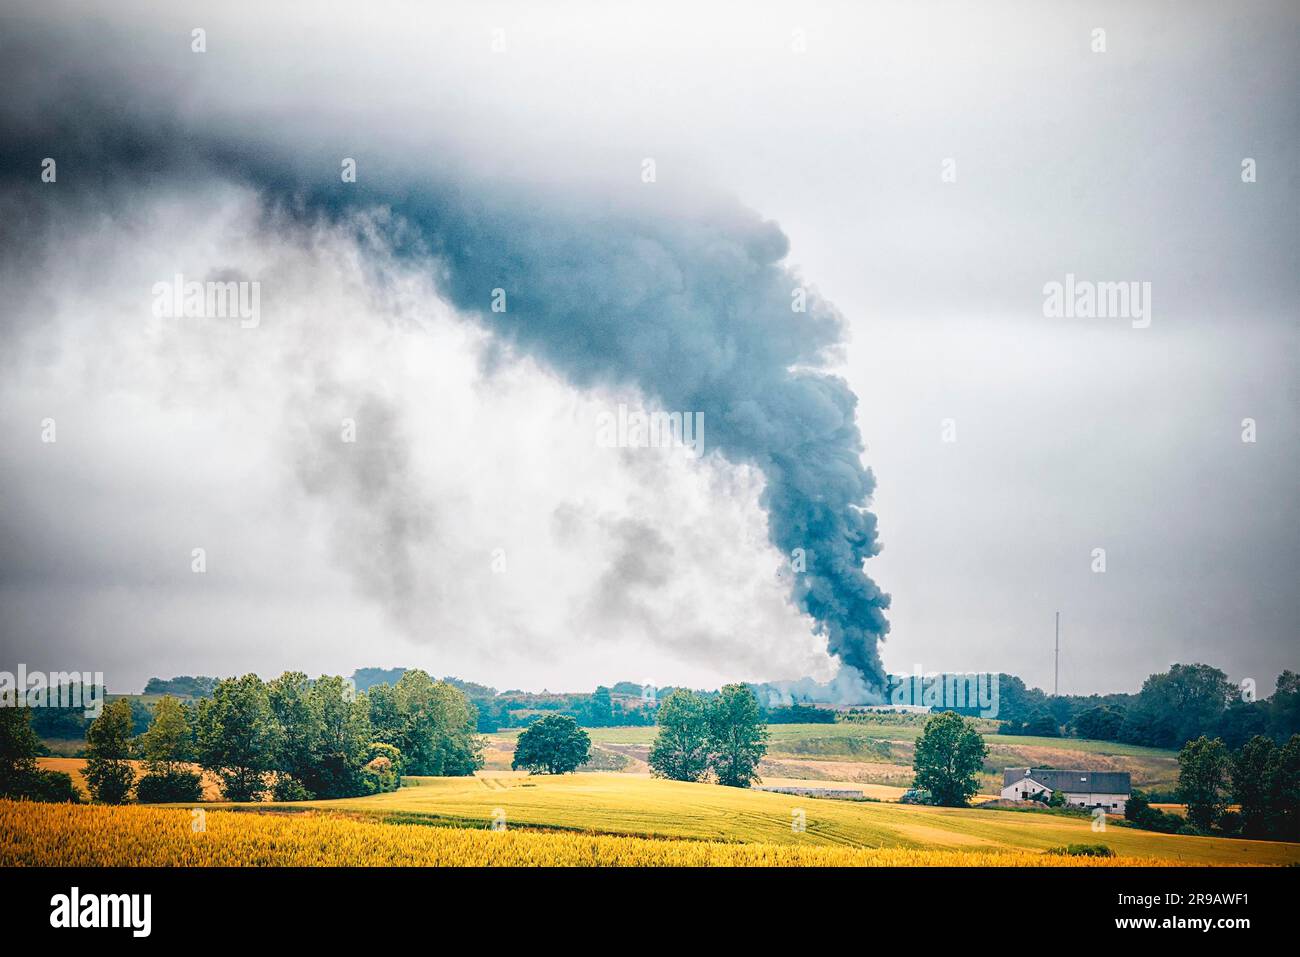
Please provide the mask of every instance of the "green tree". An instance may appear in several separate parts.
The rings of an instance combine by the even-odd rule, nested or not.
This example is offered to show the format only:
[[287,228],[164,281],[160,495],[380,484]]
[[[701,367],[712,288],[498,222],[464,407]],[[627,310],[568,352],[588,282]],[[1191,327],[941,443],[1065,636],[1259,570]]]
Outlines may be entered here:
[[709,732],[709,710],[707,700],[690,690],[677,689],[664,698],[657,709],[658,730],[648,758],[649,765],[656,776],[679,781],[699,781],[707,774],[710,765]]
[[1269,719],[1269,702],[1256,700],[1248,701],[1239,698],[1234,700],[1224,712],[1217,727],[1215,736],[1220,737],[1230,750],[1238,750],[1255,735],[1267,735]]
[[588,760],[590,751],[590,738],[571,717],[560,715],[548,715],[537,720],[519,735],[512,764],[512,769],[524,769],[532,773],[562,774],[572,772]]
[[1125,804],[1125,819],[1140,826],[1143,820],[1151,811],[1149,800],[1142,790],[1133,787]]
[[1269,785],[1278,761],[1278,750],[1271,739],[1263,735],[1257,735],[1244,744],[1233,756],[1230,769],[1233,799],[1240,807],[1242,833],[1247,836],[1258,837],[1268,834],[1274,824],[1270,819]]
[[1119,733],[1125,716],[1125,709],[1100,706],[1088,709],[1077,715],[1071,723],[1071,729],[1078,738],[1097,740],[1114,740]]
[[85,779],[92,796],[96,801],[107,804],[122,804],[128,799],[135,780],[135,772],[130,763],[133,727],[131,702],[126,698],[118,698],[104,707],[100,715],[89,727],[87,735]]
[[37,759],[40,749],[40,741],[31,725],[31,709],[11,703],[16,697],[10,692],[5,692],[0,703],[0,797],[17,797],[29,790],[38,768]]
[[1286,840],[1300,840],[1300,733],[1292,736],[1279,751],[1270,776],[1268,798],[1271,818],[1274,822],[1275,835]]
[[930,791],[938,805],[965,807],[978,789],[977,775],[988,752],[987,746],[973,724],[954,712],[943,712],[929,718],[915,746],[913,787]]
[[723,687],[717,696],[710,701],[707,709],[710,762],[719,784],[726,786],[746,788],[759,779],[757,769],[765,753],[768,733],[759,704],[750,688],[743,684],[730,684]]
[[1026,724],[1024,733],[1031,736],[1052,737],[1059,737],[1060,729],[1056,719],[1050,710],[1045,708],[1037,711],[1032,715]]
[[211,697],[200,700],[197,721],[196,748],[199,764],[221,779],[224,798],[233,801],[258,801],[266,791],[266,775],[274,766],[278,750],[277,729],[266,686],[255,673],[238,678],[223,679],[215,686]]
[[276,728],[276,751],[274,766],[279,773],[275,783],[275,796],[277,800],[308,799],[317,796],[306,782],[313,774],[323,734],[320,718],[313,707],[310,681],[303,672],[286,672],[267,684],[268,701]]
[[590,704],[591,727],[607,727],[613,723],[613,707],[612,698],[609,688],[605,686],[598,686],[592,696]]
[[0,694],[0,798],[23,799],[41,802],[63,802],[80,803],[81,795],[66,772],[40,770],[36,760],[41,751],[41,742],[32,725],[32,709],[11,703],[14,699],[13,694]]
[[309,767],[300,779],[319,798],[341,797],[364,793],[363,773],[372,739],[367,703],[356,696],[351,686],[340,676],[322,676],[311,685],[308,702],[313,718],[315,743]]
[[462,691],[445,682],[436,682],[425,672],[414,668],[404,673],[390,693],[381,690],[382,686],[370,689],[369,697],[372,739],[393,745],[399,749],[406,764],[405,773],[413,775],[444,776],[462,776],[471,774],[482,766],[482,743],[477,733],[477,710]]
[[483,766],[482,741],[477,732],[477,709],[465,693],[446,682],[436,682],[434,686],[433,703],[434,728],[436,728],[434,753],[436,773],[445,776],[467,776]]
[[1199,735],[1217,728],[1228,705],[1237,695],[1237,688],[1221,670],[1204,664],[1174,664],[1168,673],[1152,674],[1145,681],[1134,705],[1129,711],[1120,732],[1119,739],[1132,743],[1171,748],[1177,748]]
[[1269,700],[1269,732],[1276,742],[1284,742],[1295,734],[1300,733],[1300,674],[1285,669],[1277,679],[1275,692]]
[[1225,798],[1228,775],[1228,752],[1222,741],[1203,736],[1184,744],[1178,755],[1179,777],[1177,792],[1179,800],[1187,806],[1188,821],[1197,828],[1207,830],[1215,824],[1228,803]]
[[404,743],[405,731],[405,722],[395,688],[387,684],[381,684],[370,687],[364,694],[370,718],[372,738],[376,741],[388,744],[400,749]]
[[138,741],[138,750],[146,765],[147,772],[136,785],[137,799],[143,803],[194,803],[202,798],[201,776],[185,766],[192,756],[193,736],[186,709],[182,703],[170,695],[165,695],[154,705],[152,722]]
[[139,753],[151,773],[171,774],[192,757],[193,734],[184,709],[180,702],[170,695],[165,695],[154,704],[152,721],[148,729],[139,739]]

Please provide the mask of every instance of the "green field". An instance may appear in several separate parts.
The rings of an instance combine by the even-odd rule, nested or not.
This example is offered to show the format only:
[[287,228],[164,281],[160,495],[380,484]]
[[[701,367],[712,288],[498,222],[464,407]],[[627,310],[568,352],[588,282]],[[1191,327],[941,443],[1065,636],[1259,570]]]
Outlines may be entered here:
[[[870,722],[846,722],[831,724],[771,724],[767,759],[760,770],[764,777],[907,787],[910,783],[914,745],[924,726],[924,716],[884,715]],[[1135,788],[1172,790],[1177,780],[1177,763],[1174,751],[1111,742],[1066,738],[1004,736],[985,732],[989,753],[979,780],[981,793],[995,795],[1000,790],[1003,768],[1024,766],[1079,767],[1097,771],[1124,771],[1130,773]],[[657,729],[652,727],[587,728],[593,743],[593,769],[645,772],[649,748]],[[506,770],[518,730],[504,730],[488,736],[488,768]]]
[[[631,774],[589,773],[551,777],[484,773],[472,778],[412,778],[400,791],[363,798],[282,805],[373,816],[390,821],[487,828],[495,815],[503,814],[508,827],[601,834],[786,845],[816,845],[883,848],[1037,852],[1069,843],[1106,843],[1120,856],[1151,857],[1188,864],[1300,864],[1300,845],[1215,838],[1155,834],[1111,824],[1104,833],[1093,833],[1088,819],[1027,812],[917,807],[887,803],[836,801],[653,779]],[[807,829],[800,833],[791,827],[798,811],[803,813]],[[257,811],[278,806],[259,804]]]
[[[845,722],[833,724],[769,724],[769,748],[782,751],[782,745],[811,739],[826,740],[873,740],[915,742],[923,729],[923,721],[895,724],[870,724]],[[985,732],[985,741],[991,747],[1041,747],[1062,749],[1084,753],[1149,757],[1166,757],[1175,753],[1167,750],[1115,742],[1080,739],[1001,735]],[[586,728],[593,744],[651,744],[658,729],[650,727]],[[518,735],[518,729],[498,731],[495,736],[512,739]]]

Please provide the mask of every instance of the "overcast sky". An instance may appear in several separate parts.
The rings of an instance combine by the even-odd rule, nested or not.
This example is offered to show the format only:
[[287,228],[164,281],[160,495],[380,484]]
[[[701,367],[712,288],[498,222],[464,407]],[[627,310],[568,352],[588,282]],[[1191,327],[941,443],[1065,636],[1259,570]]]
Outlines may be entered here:
[[[630,208],[676,208],[701,221],[733,202],[777,223],[789,241],[788,266],[843,316],[845,345],[822,362],[856,391],[882,550],[866,571],[892,598],[881,656],[889,670],[1004,670],[1051,689],[1053,613],[1062,612],[1061,691],[1132,690],[1174,661],[1205,661],[1270,690],[1279,670],[1299,666],[1300,464],[1298,296],[1300,14],[1293,3],[1065,4],[559,4],[263,5],[48,4],[22,12],[3,2],[3,173],[4,329],[0,344],[0,668],[105,671],[111,690],[138,690],[150,675],[353,671],[356,667],[409,665],[505,687],[582,689],[619,679],[701,685],[834,674],[825,639],[790,601],[783,556],[769,541],[761,470],[717,455],[595,447],[599,414],[647,402],[633,384],[583,382],[544,356],[511,347],[449,297],[436,255],[399,255],[384,212],[361,209],[344,226],[271,209],[268,185],[222,174],[219,162],[162,176],[151,156],[199,141],[336,176],[342,156],[406,182],[505,184],[546,204],[585,191]],[[150,312],[152,286],[176,275],[258,280],[264,323],[162,320]],[[1150,320],[1045,317],[1044,284],[1076,280],[1150,283]],[[96,132],[134,131],[150,116],[168,116],[162,132],[101,162],[80,144]],[[45,156],[63,157],[55,184],[39,180]],[[359,423],[356,444],[337,440],[343,418]],[[193,28],[206,30],[206,53],[191,51]],[[207,571],[192,571],[192,549],[205,549]]]

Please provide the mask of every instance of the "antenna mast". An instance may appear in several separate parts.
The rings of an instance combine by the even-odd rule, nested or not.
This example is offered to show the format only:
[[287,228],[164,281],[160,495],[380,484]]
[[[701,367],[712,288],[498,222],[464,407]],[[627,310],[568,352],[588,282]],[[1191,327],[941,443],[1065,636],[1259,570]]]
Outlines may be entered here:
[[1057,611],[1055,617],[1055,655],[1054,678],[1054,696],[1059,695],[1059,652],[1060,612]]

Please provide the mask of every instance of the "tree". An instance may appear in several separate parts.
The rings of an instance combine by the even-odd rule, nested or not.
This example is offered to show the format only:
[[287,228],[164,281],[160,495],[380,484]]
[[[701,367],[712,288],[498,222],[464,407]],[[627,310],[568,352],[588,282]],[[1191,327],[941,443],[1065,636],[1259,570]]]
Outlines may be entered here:
[[1125,819],[1140,826],[1145,816],[1151,812],[1149,800],[1144,792],[1137,788],[1133,788],[1125,805]]
[[708,724],[708,747],[711,757],[711,766],[720,785],[747,788],[758,779],[757,768],[766,752],[767,730],[758,701],[748,686],[743,684],[730,684],[723,687],[718,696],[711,701],[707,710]]
[[135,781],[135,772],[130,763],[133,725],[131,704],[128,698],[118,698],[104,707],[100,715],[88,728],[87,737],[85,778],[92,797],[97,801],[107,804],[121,804],[127,800]]
[[17,797],[29,788],[38,768],[37,759],[40,748],[40,741],[31,726],[31,709],[10,703],[11,695],[7,691],[0,702],[0,797]]
[[1278,758],[1277,748],[1271,739],[1263,735],[1257,735],[1242,746],[1232,759],[1230,770],[1233,800],[1240,806],[1241,828],[1244,835],[1254,837],[1263,836],[1271,830],[1269,788]]
[[153,719],[149,729],[139,738],[139,753],[150,773],[170,774],[191,757],[193,734],[183,707],[179,701],[170,695],[165,695],[154,704]]
[[0,694],[0,798],[46,802],[63,802],[80,803],[81,795],[66,772],[40,770],[36,758],[41,753],[41,742],[32,725],[32,709],[9,703],[13,699],[7,694]]
[[1147,795],[1139,789],[1133,789],[1125,806],[1125,818],[1140,828],[1165,833],[1176,833],[1184,824],[1183,819],[1176,815],[1167,813],[1151,807]]
[[348,796],[365,793],[362,770],[367,761],[372,736],[367,703],[356,696],[343,678],[336,676],[322,676],[311,685],[308,701],[313,727],[314,746],[310,754],[310,765],[299,775],[304,785],[318,797],[327,798]]
[[708,703],[699,694],[679,688],[670,693],[659,705],[657,716],[658,730],[648,758],[652,773],[660,777],[681,781],[699,781],[707,774],[710,764]]
[[1245,701],[1238,699],[1233,701],[1223,713],[1216,729],[1216,736],[1221,738],[1229,749],[1239,749],[1253,737],[1267,734],[1269,721],[1269,703],[1265,701]]
[[988,752],[987,745],[972,723],[952,711],[931,716],[917,741],[914,754],[914,787],[930,791],[937,804],[944,806],[965,806],[978,790],[977,775]]
[[609,688],[605,686],[598,686],[593,694],[589,704],[589,710],[592,727],[607,727],[613,723],[613,707],[612,698]]
[[394,687],[388,684],[379,684],[371,687],[365,692],[364,697],[368,708],[372,737],[375,741],[389,744],[400,749],[405,742],[405,720]]
[[1095,740],[1115,740],[1123,723],[1126,711],[1122,708],[1111,708],[1104,705],[1085,710],[1074,718],[1071,724],[1072,731],[1079,738]]
[[1300,674],[1285,669],[1278,678],[1274,695],[1269,700],[1269,734],[1280,744],[1300,732]]
[[267,684],[268,703],[276,726],[276,751],[274,766],[279,773],[274,784],[274,795],[277,800],[309,799],[317,796],[306,782],[313,774],[322,735],[320,719],[313,709],[311,698],[311,683],[304,672],[287,672]]
[[144,803],[194,803],[202,798],[201,775],[185,766],[192,755],[193,735],[184,705],[170,695],[164,695],[154,706],[152,723],[139,739],[138,750],[148,770],[136,786],[138,800]]
[[482,740],[477,733],[477,710],[465,693],[445,682],[435,682],[433,689],[432,723],[434,728],[433,749],[435,774],[446,776],[467,776],[483,766]]
[[218,776],[222,782],[223,797],[231,801],[259,801],[266,789],[266,773],[273,768],[278,747],[277,732],[266,686],[255,673],[238,678],[222,679],[216,686],[211,697],[200,700],[197,721],[196,748],[199,764]]
[[536,721],[519,735],[512,764],[513,769],[525,769],[531,773],[543,773],[556,774],[572,772],[587,761],[590,753],[590,738],[571,717],[560,715],[548,715]]
[[1279,751],[1269,779],[1268,796],[1270,815],[1275,824],[1275,835],[1286,840],[1300,840],[1300,734],[1293,735]]
[[1037,711],[1031,716],[1025,726],[1024,733],[1029,736],[1060,737],[1060,729],[1056,718],[1050,710],[1045,708]]
[[1202,664],[1174,664],[1169,672],[1151,675],[1145,682],[1121,729],[1120,738],[1124,742],[1172,748],[1180,747],[1189,740],[1218,728],[1224,712],[1237,693],[1237,689],[1221,670]]
[[367,694],[372,740],[394,745],[402,753],[406,774],[433,776],[468,776],[482,766],[482,744],[477,732],[477,711],[464,692],[445,682],[436,682],[425,672],[414,669],[405,672],[392,690],[383,685],[372,688]]
[[1187,806],[1188,821],[1198,829],[1207,830],[1215,824],[1227,804],[1225,798],[1228,770],[1228,752],[1222,741],[1202,736],[1184,745],[1178,755],[1179,770],[1178,799]]

